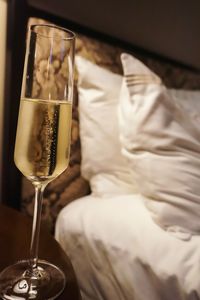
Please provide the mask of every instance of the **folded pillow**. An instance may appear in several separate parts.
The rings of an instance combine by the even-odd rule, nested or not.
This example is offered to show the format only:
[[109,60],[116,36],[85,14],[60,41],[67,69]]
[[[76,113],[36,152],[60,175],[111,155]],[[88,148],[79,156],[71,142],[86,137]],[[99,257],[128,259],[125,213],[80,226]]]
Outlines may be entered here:
[[[144,198],[147,208],[151,211],[153,219],[164,228],[181,236],[200,233],[200,132],[199,123],[200,101],[200,92],[178,92],[170,91],[162,84],[161,79],[138,60],[132,56],[124,53],[121,57],[123,66],[124,76],[120,98],[119,112],[120,126],[120,133],[124,156],[129,160],[132,174],[132,179],[137,188]],[[195,107],[189,106],[187,101],[180,100],[194,95],[196,102]]]
[[92,192],[101,196],[107,195],[111,193],[116,194],[131,193],[135,191],[135,187],[132,181],[126,158],[121,154],[121,145],[119,139],[118,114],[118,103],[122,80],[122,76],[114,73],[96,65],[77,55],[75,60],[78,73],[79,114],[80,122],[80,130],[81,150],[82,160],[81,169],[83,177],[90,181]]

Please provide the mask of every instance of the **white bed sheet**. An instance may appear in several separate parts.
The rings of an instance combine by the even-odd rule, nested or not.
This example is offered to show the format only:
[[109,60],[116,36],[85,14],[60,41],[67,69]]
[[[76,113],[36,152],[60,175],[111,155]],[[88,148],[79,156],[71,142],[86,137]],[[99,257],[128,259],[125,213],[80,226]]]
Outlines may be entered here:
[[56,238],[70,258],[75,270],[84,300],[124,300],[128,299],[133,300],[193,300],[200,299],[200,236],[193,236],[187,240],[181,240],[165,231],[155,224],[146,208],[140,195],[123,195],[112,197],[98,198],[91,195],[73,202],[62,210],[58,218],[56,226]]

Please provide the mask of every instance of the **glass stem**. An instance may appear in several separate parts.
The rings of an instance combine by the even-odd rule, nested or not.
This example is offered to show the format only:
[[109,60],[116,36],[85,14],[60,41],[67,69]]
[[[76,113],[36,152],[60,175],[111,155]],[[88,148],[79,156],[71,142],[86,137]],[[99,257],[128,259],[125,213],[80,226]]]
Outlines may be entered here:
[[43,192],[46,186],[47,185],[41,184],[39,185],[35,185],[35,195],[34,210],[32,228],[32,232],[30,248],[30,265],[32,270],[36,269],[37,268],[38,256],[38,252],[39,238],[40,232],[41,214],[42,208]]

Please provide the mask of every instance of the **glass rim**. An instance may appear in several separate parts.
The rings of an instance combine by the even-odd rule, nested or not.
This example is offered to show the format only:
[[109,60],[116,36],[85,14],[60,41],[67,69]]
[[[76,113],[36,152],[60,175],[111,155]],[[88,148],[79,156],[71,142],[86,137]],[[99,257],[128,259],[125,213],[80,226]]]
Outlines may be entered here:
[[63,40],[67,40],[65,41],[71,40],[75,40],[75,36],[76,37],[74,32],[70,30],[63,27],[58,26],[53,24],[31,24],[29,28],[30,32],[34,33],[42,37],[52,39],[50,38],[55,38],[55,36],[50,35],[41,33],[35,31],[35,28],[39,27],[43,27],[54,28],[58,30],[68,34],[70,36],[62,37],[57,37],[58,39]]

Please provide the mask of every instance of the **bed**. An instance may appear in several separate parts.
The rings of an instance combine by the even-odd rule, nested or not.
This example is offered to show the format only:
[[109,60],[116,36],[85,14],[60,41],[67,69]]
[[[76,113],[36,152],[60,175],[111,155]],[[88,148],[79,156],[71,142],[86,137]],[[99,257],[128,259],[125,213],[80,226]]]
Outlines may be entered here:
[[[77,52],[76,63],[78,74],[79,120],[82,158],[81,163],[81,174],[90,184],[91,194],[80,198],[63,208],[57,217],[55,236],[70,258],[76,271],[83,299],[150,299],[154,300],[165,299],[200,299],[200,294],[198,278],[199,270],[199,218],[196,214],[199,202],[189,196],[187,187],[191,185],[192,194],[196,189],[194,182],[199,182],[198,170],[187,168],[192,162],[193,158],[186,158],[193,146],[193,141],[190,150],[190,134],[185,138],[186,129],[181,130],[191,122],[198,129],[199,109],[198,73],[195,81],[190,69],[185,72],[180,66],[176,66],[136,52],[127,54],[121,49],[109,50],[110,46],[91,40],[80,36],[82,46],[92,43],[84,51]],[[128,76],[125,80],[120,77],[123,60],[121,53],[129,60],[126,67],[129,71],[133,59],[134,75],[146,74],[145,80],[138,76],[135,86]],[[134,91],[133,96],[122,105],[122,111],[125,115],[121,129],[117,128],[118,124],[121,97],[127,98],[126,92],[121,96],[122,90],[121,85],[125,81]],[[199,149],[196,153],[191,154],[199,159]],[[145,82],[152,75],[151,82]],[[175,118],[183,113],[183,118]],[[189,174],[193,174],[196,178],[191,178]],[[124,156],[129,163],[123,161]],[[134,102],[142,103],[135,106]],[[160,108],[158,112],[153,107]],[[170,117],[165,116],[169,113]]]

